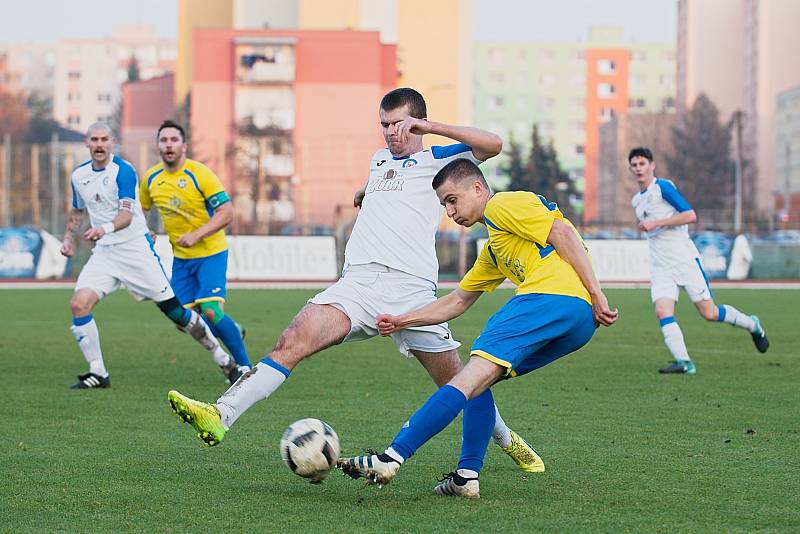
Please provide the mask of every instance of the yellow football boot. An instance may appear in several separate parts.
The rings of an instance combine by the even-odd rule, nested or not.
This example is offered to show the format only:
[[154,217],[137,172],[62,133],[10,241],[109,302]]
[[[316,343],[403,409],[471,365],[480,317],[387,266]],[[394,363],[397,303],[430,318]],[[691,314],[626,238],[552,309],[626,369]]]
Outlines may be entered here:
[[543,461],[534,449],[520,436],[512,430],[510,430],[512,440],[510,446],[501,449],[511,457],[521,470],[532,473],[545,471],[545,466]]
[[215,405],[196,401],[185,396],[174,390],[168,392],[168,399],[172,408],[176,413],[184,422],[188,423],[198,432],[198,436],[207,446],[212,447],[218,445],[224,438],[226,434],[226,429],[222,426],[220,413]]

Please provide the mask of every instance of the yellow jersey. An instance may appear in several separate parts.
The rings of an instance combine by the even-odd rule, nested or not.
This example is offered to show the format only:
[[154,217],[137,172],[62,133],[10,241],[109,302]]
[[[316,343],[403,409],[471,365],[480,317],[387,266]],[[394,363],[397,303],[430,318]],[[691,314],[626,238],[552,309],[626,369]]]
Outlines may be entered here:
[[229,200],[219,179],[208,167],[196,161],[187,158],[183,168],[174,173],[168,171],[162,162],[147,171],[140,185],[140,198],[142,207],[149,210],[154,204],[161,215],[175,257],[183,259],[201,258],[216,254],[227,249],[225,234],[222,229],[204,238],[191,247],[181,247],[176,244],[177,239],[207,223],[213,215],[215,209]]
[[489,199],[484,212],[484,221],[487,227],[489,237],[473,266],[458,285],[465,291],[492,291],[507,278],[517,286],[516,294],[541,293],[579,297],[591,305],[591,298],[573,267],[560,257],[553,247],[546,242],[555,219],[569,225],[580,239],[577,231],[554,204],[534,193],[519,191],[497,193]]

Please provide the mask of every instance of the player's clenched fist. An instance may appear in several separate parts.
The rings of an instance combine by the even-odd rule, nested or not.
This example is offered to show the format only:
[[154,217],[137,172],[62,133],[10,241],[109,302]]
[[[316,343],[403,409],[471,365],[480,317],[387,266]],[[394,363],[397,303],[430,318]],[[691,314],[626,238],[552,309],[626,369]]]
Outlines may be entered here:
[[376,325],[380,334],[383,336],[388,336],[395,332],[398,328],[398,318],[394,316],[387,314],[379,314],[376,319]]

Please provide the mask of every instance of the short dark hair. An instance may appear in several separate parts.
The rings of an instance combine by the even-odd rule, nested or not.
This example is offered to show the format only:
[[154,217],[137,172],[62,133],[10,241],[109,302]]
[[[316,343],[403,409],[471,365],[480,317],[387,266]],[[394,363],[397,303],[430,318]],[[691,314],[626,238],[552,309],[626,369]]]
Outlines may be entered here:
[[427,118],[427,110],[425,101],[422,95],[414,89],[405,87],[406,88],[398,88],[391,91],[384,96],[381,101],[380,108],[386,111],[391,111],[407,105],[411,117],[422,119]]
[[481,170],[474,162],[464,158],[459,158],[449,163],[439,170],[433,179],[432,184],[433,189],[437,189],[447,181],[452,181],[457,184],[461,184],[468,180],[473,181],[477,180],[481,182],[488,191],[489,187]]
[[162,122],[157,131],[157,141],[160,136],[161,131],[166,128],[175,128],[180,132],[182,140],[186,143],[186,137],[184,129],[181,125],[176,122],[172,120],[166,120]]
[[628,159],[629,164],[633,157],[641,157],[645,158],[651,162],[654,160],[653,154],[649,148],[643,147],[635,147],[629,152]]

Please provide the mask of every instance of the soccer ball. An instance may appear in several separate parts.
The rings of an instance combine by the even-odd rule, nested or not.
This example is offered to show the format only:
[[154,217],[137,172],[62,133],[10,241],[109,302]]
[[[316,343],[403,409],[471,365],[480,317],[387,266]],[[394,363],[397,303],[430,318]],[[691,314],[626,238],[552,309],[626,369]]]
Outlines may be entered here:
[[302,477],[310,479],[310,482],[316,484],[321,482],[336,463],[340,452],[339,438],[334,430],[326,423],[318,419],[307,418],[296,421],[288,427],[281,438],[280,447],[283,461],[292,472]]

